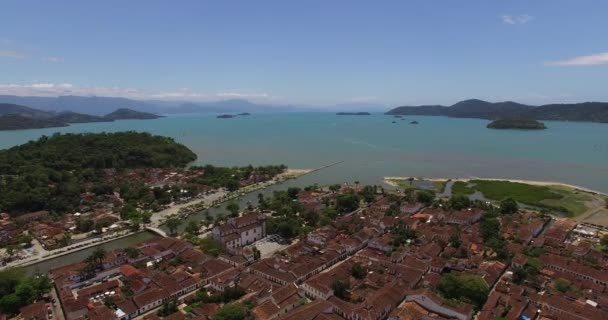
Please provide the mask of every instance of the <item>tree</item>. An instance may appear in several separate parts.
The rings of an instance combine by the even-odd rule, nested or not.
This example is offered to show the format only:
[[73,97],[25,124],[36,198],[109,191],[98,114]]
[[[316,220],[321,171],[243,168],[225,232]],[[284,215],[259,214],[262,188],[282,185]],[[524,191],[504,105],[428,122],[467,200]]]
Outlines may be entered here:
[[351,274],[354,278],[359,279],[364,279],[367,273],[365,269],[363,268],[361,264],[357,262],[357,263],[354,264],[351,269]]
[[565,293],[571,290],[572,289],[572,285],[568,280],[561,278],[559,278],[555,280],[553,284],[555,289],[563,293]]
[[223,251],[221,244],[210,237],[206,237],[200,240],[200,247],[203,252],[212,256],[216,257],[220,255]]
[[231,305],[226,305],[220,309],[216,315],[211,319],[216,320],[244,320],[247,315],[247,313],[244,307],[240,305],[234,304],[229,304]]
[[478,275],[462,273],[447,273],[442,276],[437,289],[441,294],[444,297],[448,299],[456,299],[464,302],[473,304],[478,310],[482,307],[486,300],[489,293],[489,288],[485,281]]
[[142,220],[140,216],[138,215],[133,215],[135,216],[131,216],[130,219],[131,230],[136,232],[140,230]]
[[184,231],[186,232],[194,235],[197,234],[200,228],[200,224],[196,221],[189,221]]
[[290,198],[293,199],[297,199],[298,197],[299,192],[300,194],[301,189],[297,187],[289,187],[287,190],[287,192]]
[[129,259],[135,259],[141,255],[141,250],[137,248],[133,247],[127,247],[123,250]]
[[231,217],[237,217],[240,209],[239,204],[236,202],[229,202],[231,203],[227,204],[226,209],[227,210],[230,212]]
[[105,260],[106,253],[105,249],[102,247],[97,247],[87,258],[86,260],[90,265],[98,267],[101,267],[103,263],[104,258]]
[[332,282],[331,287],[332,290],[334,295],[339,298],[347,301],[349,300],[349,296],[350,284],[348,281],[344,281],[336,279]]
[[89,219],[87,219],[79,218],[76,222],[76,230],[83,233],[88,232],[92,230],[94,225],[95,224],[93,220]]
[[461,195],[457,195],[450,198],[449,203],[450,208],[454,210],[460,210],[471,207],[471,202],[468,196]]
[[31,243],[33,239],[31,235],[29,234],[21,234],[16,238],[16,242],[20,244],[24,244],[28,247],[31,246]]
[[342,187],[338,184],[334,184],[329,186],[329,190],[333,192],[334,193],[340,190],[341,188]]
[[511,198],[507,198],[503,200],[502,200],[500,204],[500,210],[502,214],[512,214],[516,213],[519,209],[517,202],[513,199]]
[[169,232],[171,235],[175,235],[176,234],[179,227],[182,223],[182,221],[175,216],[171,216],[165,221],[166,225],[169,230]]
[[423,203],[428,206],[428,205],[432,204],[432,203],[435,198],[435,194],[433,191],[427,190],[422,190],[417,192],[417,197],[416,197],[418,202]]
[[344,194],[341,194],[337,196],[336,201],[336,210],[341,213],[348,213],[358,209],[359,205],[359,199],[357,195],[352,193],[348,193]]

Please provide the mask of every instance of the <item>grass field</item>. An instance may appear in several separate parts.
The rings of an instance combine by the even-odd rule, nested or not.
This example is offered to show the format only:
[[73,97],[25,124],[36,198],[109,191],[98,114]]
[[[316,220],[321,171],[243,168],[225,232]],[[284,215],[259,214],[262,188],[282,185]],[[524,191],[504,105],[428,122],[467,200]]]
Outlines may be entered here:
[[436,192],[441,193],[443,193],[444,192],[446,187],[447,181],[434,181],[433,184]]
[[475,189],[470,187],[469,183],[461,181],[456,181],[452,186],[452,195],[456,196],[469,195],[473,194],[475,191]]
[[520,203],[537,207],[545,207],[561,211],[570,216],[574,216],[583,213],[587,208],[584,202],[589,201],[593,198],[585,193],[578,192],[563,186],[541,186],[521,183],[517,182],[485,180],[473,180],[469,182],[469,188],[482,192],[485,197],[489,199],[499,201],[509,197]]

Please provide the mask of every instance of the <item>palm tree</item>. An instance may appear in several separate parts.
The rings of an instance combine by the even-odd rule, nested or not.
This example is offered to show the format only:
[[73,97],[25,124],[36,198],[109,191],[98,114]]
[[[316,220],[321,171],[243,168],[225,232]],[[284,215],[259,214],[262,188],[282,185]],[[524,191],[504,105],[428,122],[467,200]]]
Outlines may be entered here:
[[86,260],[89,264],[94,265],[100,267],[103,263],[103,261],[106,255],[106,250],[102,248],[104,247],[97,247]]

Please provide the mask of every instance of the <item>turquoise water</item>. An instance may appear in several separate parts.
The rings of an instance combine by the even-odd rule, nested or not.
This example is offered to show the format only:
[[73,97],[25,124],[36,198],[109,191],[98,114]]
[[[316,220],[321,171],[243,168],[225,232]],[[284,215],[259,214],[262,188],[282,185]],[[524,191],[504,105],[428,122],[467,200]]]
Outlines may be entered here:
[[[294,168],[314,168],[338,161],[345,161],[338,165],[303,178],[302,183],[332,183],[358,180],[364,183],[378,183],[383,176],[464,177],[488,177],[559,181],[583,186],[601,191],[608,191],[608,124],[561,122],[545,122],[549,129],[541,131],[494,130],[484,128],[488,121],[473,119],[457,119],[441,117],[408,116],[404,121],[383,115],[361,116],[341,116],[325,113],[284,113],[280,114],[259,114],[231,119],[216,119],[214,115],[191,114],[170,116],[164,119],[140,121],[135,120],[72,125],[72,127],[0,132],[0,148],[6,148],[57,132],[93,132],[135,130],[170,136],[194,150],[199,156],[198,162],[219,165],[274,164],[282,163]],[[409,125],[412,120],[420,121],[420,125]]]

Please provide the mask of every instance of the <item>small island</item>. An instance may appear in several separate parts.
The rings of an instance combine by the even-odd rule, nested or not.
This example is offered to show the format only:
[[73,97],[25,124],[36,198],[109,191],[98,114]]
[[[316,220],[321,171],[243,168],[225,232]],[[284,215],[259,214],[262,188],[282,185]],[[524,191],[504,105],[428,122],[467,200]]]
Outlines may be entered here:
[[242,113],[237,114],[240,116],[247,116],[251,115],[251,114],[247,112],[244,112]]
[[218,115],[217,118],[220,119],[230,119],[236,117],[235,115],[225,114],[221,115]]
[[420,122],[413,120],[415,121],[412,121],[408,124],[415,125],[420,124],[418,123]]
[[339,112],[335,114],[338,115],[350,115],[363,116],[367,116],[372,115],[368,112]]
[[499,119],[501,120],[496,120],[488,124],[486,128],[495,129],[513,129],[534,130],[542,130],[547,128],[542,122],[532,119]]

